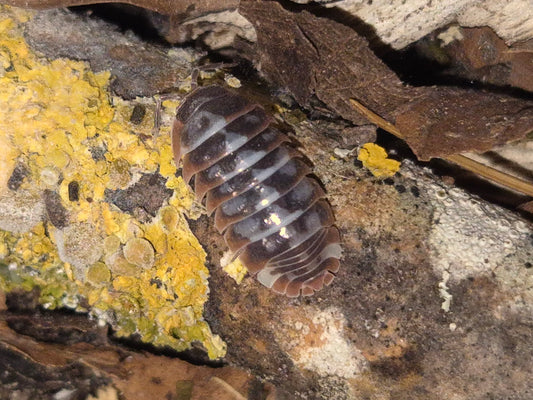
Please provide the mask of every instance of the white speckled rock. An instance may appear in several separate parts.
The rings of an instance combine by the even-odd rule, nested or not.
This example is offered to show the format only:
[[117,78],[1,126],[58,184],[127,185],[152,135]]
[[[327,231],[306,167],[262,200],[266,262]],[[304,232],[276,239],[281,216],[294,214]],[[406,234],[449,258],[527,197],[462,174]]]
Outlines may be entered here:
[[477,198],[457,188],[450,188],[426,181],[417,177],[419,186],[423,185],[434,210],[428,241],[430,248],[430,261],[435,272],[442,277],[439,287],[439,292],[443,300],[442,308],[446,311],[454,311],[453,298],[448,291],[448,283],[456,284],[467,279],[487,277],[498,283],[503,291],[517,295],[505,304],[499,306],[507,306],[528,319],[533,315],[533,277],[525,265],[529,261],[533,260],[533,245],[530,238],[533,233],[531,225],[514,214]]
[[98,231],[92,225],[85,223],[76,223],[68,226],[61,230],[56,230],[54,234],[59,255],[62,261],[70,263],[74,267],[73,271],[77,279],[84,280],[86,269],[91,265],[98,261],[103,254],[103,240]]
[[287,353],[295,364],[303,370],[312,371],[323,377],[332,376],[348,379],[356,377],[368,368],[368,363],[360,350],[350,341],[345,332],[346,320],[340,309],[330,308],[318,312],[314,307],[301,307],[297,314],[290,311],[284,314],[284,328],[277,332],[277,339],[280,345]]
[[44,209],[45,209],[43,199],[37,194],[31,193],[27,191],[21,190],[14,192],[7,192],[0,196],[0,229],[16,233],[28,232],[43,219]]
[[[345,0],[343,1],[327,1],[321,2],[327,7],[337,7],[359,18],[374,28],[381,40],[396,49],[400,49],[419,39],[427,34],[452,22],[457,22],[462,26],[472,27],[477,26],[489,26],[509,44],[533,38],[533,7],[530,0],[439,0],[435,1],[427,0],[394,1],[382,0],[369,1],[363,0]],[[306,3],[310,1],[294,1],[298,3]]]

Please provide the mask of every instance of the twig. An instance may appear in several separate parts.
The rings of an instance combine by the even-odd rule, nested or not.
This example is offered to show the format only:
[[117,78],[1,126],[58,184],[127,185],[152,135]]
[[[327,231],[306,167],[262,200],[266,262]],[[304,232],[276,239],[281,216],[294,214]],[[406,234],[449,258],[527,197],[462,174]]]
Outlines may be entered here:
[[533,184],[526,181],[487,166],[463,155],[459,154],[455,154],[446,157],[446,160],[453,162],[468,170],[495,182],[503,185],[520,192],[533,197]]

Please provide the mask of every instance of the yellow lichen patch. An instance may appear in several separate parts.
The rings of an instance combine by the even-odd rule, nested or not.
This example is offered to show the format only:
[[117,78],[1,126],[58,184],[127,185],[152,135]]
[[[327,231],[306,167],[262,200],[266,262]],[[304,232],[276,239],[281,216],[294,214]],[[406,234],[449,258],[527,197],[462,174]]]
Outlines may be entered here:
[[135,265],[129,262],[121,255],[117,253],[117,255],[106,260],[106,262],[110,267],[112,271],[115,276],[135,276],[138,272],[138,267]]
[[105,264],[101,262],[97,262],[89,267],[87,271],[87,281],[97,286],[105,285],[106,283],[110,281],[111,275],[109,269]]
[[161,222],[163,226],[167,231],[171,231],[175,229],[177,227],[178,221],[178,215],[177,211],[174,207],[170,206],[169,206],[162,208],[160,211]]
[[182,177],[180,176],[178,177],[172,177],[167,180],[166,187],[175,191],[174,196],[169,200],[169,204],[177,208],[179,211],[188,210],[191,218],[196,218],[200,215],[191,215],[191,211],[196,203],[194,195],[185,183]]
[[165,177],[173,177],[176,172],[176,167],[173,162],[173,152],[170,143],[164,143],[166,144],[161,144],[160,151],[159,155],[162,163],[160,169],[160,174]]
[[0,232],[0,259],[2,259],[8,256],[9,252],[6,241],[5,242],[6,236],[5,232],[1,231]]
[[[211,333],[207,324],[202,320],[203,304],[207,300],[208,290],[206,283],[208,272],[205,266],[205,253],[199,244],[189,233],[185,222],[181,220],[176,210],[171,210],[171,205],[161,209],[154,222],[142,226],[145,237],[129,239],[127,243],[149,242],[157,250],[155,263],[153,267],[131,276],[116,274],[112,282],[113,290],[123,302],[130,303],[130,312],[134,310],[141,311],[142,323],[136,324],[131,319],[118,330],[118,335],[127,335],[137,331],[144,339],[156,344],[170,345],[176,348],[183,348],[192,341],[203,338],[202,342],[206,348],[210,357],[216,358],[225,353],[225,345],[219,338]],[[162,215],[175,214],[178,218],[178,223],[162,225],[161,221],[166,218]],[[151,320],[162,329],[160,331],[154,330],[154,326],[147,323]],[[114,261],[123,267],[124,259],[119,257]],[[139,302],[142,307],[135,307],[134,301]],[[115,264],[113,271],[120,272]]]
[[233,88],[240,88],[242,85],[241,81],[233,75],[227,74],[224,77],[224,79],[227,85]]
[[[203,318],[203,308],[208,296],[208,271],[205,265],[205,253],[189,229],[183,213],[198,212],[193,197],[182,178],[177,178],[167,126],[156,136],[152,135],[154,102],[149,99],[137,99],[133,102],[111,97],[108,90],[110,74],[106,72],[94,74],[86,63],[65,59],[47,60],[34,54],[22,38],[23,22],[32,16],[11,8],[0,6],[0,146],[2,150],[0,182],[0,229],[0,268],[0,288],[6,290],[39,287],[41,304],[51,308],[64,306],[82,310],[81,304],[89,304],[89,312],[101,321],[111,323],[117,335],[124,336],[135,334],[156,345],[165,345],[184,351],[194,342],[202,343],[211,358],[225,355],[225,343],[212,332]],[[159,172],[167,181],[165,186],[174,190],[173,196],[163,204],[156,216],[128,214],[107,201],[109,191],[128,189],[144,174]],[[47,218],[51,211],[42,199],[43,190],[56,192],[67,221],[65,226],[53,226]],[[22,163],[27,173],[16,191],[4,190],[15,163]],[[135,125],[129,120],[138,102],[148,104],[148,112],[142,123]]]
[[127,261],[139,267],[144,268],[149,268],[153,265],[154,261],[154,250],[150,242],[145,239],[141,238],[133,238],[128,240],[124,246],[123,250],[124,256]]
[[180,102],[172,99],[167,99],[169,100],[164,100],[162,103],[163,107],[167,108],[171,110],[176,110],[176,109],[180,104]]
[[106,237],[104,241],[104,254],[109,255],[111,255],[119,251],[120,247],[120,240],[117,236],[113,235],[109,235],[111,236]]
[[85,223],[74,223],[62,229],[54,230],[54,239],[60,259],[64,262],[68,263],[73,267],[76,278],[83,280],[86,269],[91,265],[99,260],[103,253],[103,239],[99,232],[91,224]]
[[362,162],[364,167],[370,170],[373,175],[379,178],[391,177],[400,169],[400,162],[387,158],[387,153],[383,148],[373,143],[366,143],[360,150],[358,156],[358,160]]
[[5,247],[0,259],[0,288],[7,291],[17,288],[29,290],[36,286],[41,287],[40,300],[43,306],[51,309],[68,305],[72,308],[77,308],[77,303],[72,304],[71,297],[67,294],[76,292],[75,283],[67,278],[66,272],[58,256],[55,245],[46,235],[45,226],[41,223],[28,232],[15,234],[5,231],[0,231],[0,237]]
[[247,272],[248,272],[246,268],[238,258],[224,265],[224,260],[221,260],[221,264],[223,265],[223,269],[229,276],[235,280],[237,284],[240,284]]

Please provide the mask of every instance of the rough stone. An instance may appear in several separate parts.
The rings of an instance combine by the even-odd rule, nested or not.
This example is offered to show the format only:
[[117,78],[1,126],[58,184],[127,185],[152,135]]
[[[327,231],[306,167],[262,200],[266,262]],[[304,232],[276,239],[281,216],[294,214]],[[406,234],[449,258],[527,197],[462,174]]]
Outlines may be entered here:
[[[39,12],[35,18],[30,21],[25,32],[27,39],[35,49],[50,57],[63,56],[81,60],[88,60],[95,71],[109,70],[115,77],[113,88],[118,95],[130,99],[139,96],[151,96],[173,88],[177,79],[184,79],[183,57],[167,52],[165,48],[143,42],[137,37],[133,35],[114,35],[114,41],[109,41],[107,32],[117,31],[113,25],[94,19],[84,19],[77,15],[59,9]],[[190,57],[195,57],[194,53],[190,53]],[[59,25],[63,29],[56,29]]]
[[[346,0],[342,1],[320,1],[325,7],[335,7],[343,10],[359,18],[374,29],[381,40],[397,49],[404,48],[427,34],[456,20],[460,25],[472,27],[483,26],[490,26],[496,33],[510,44],[520,41],[531,39],[533,35],[533,9],[529,0],[491,0],[487,1],[469,0],[436,1],[426,0],[414,0],[399,2],[392,2],[385,0],[366,1],[362,0]],[[300,0],[296,3],[309,3]]]
[[103,239],[93,225],[86,223],[75,223],[55,231],[55,237],[59,254],[62,261],[72,264],[77,278],[83,280],[85,279],[86,269],[99,260],[103,253]]
[[14,192],[6,192],[0,196],[0,229],[16,233],[26,232],[30,230],[42,220],[45,208],[44,203],[41,197],[26,190],[21,190]]

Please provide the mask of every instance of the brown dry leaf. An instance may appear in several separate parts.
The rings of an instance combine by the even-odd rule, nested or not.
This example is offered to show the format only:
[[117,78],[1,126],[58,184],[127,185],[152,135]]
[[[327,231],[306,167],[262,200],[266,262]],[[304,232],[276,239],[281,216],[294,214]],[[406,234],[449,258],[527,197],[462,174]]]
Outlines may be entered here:
[[456,88],[432,87],[426,88],[426,95],[398,109],[395,124],[419,159],[426,160],[435,157],[444,158],[451,155],[467,151],[480,152],[485,152],[496,146],[520,139],[533,129],[533,103],[508,96]]
[[255,50],[254,60],[268,79],[289,89],[301,105],[309,106],[313,95],[342,117],[360,125],[366,120],[350,105],[349,98],[354,99],[383,118],[396,123],[403,137],[420,159],[427,160],[433,157],[442,157],[467,151],[485,151],[496,145],[522,138],[533,129],[533,102],[499,94],[454,88],[422,87],[410,87],[402,83],[396,74],[387,67],[370,49],[366,40],[358,35],[352,28],[331,19],[321,18],[306,11],[292,12],[282,8],[279,3],[271,1],[242,1],[239,10],[256,28],[258,40]]
[[123,0],[119,1],[101,0],[7,0],[2,3],[24,8],[45,9],[104,3],[124,3],[129,4],[154,11],[169,16],[179,16],[183,19],[214,12],[218,12],[229,9],[236,8],[239,2],[238,0],[200,0],[196,1],[192,0]]
[[402,104],[417,96],[417,90],[404,85],[396,75],[369,49],[367,40],[358,35],[352,28],[329,19],[317,17],[307,11],[293,12],[284,9],[275,1],[242,1],[238,11],[255,26],[258,39],[253,57],[256,64],[268,79],[290,90],[298,102],[304,106],[309,106],[314,95],[332,110],[344,118],[359,124],[367,122],[348,102],[348,98],[355,98],[366,106],[386,119],[392,117],[392,112]]

